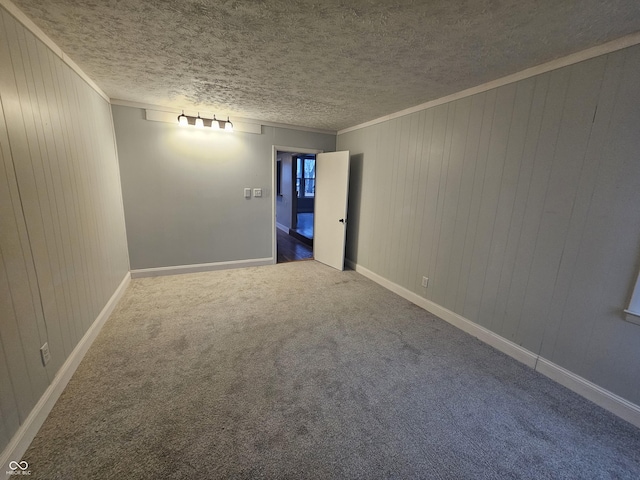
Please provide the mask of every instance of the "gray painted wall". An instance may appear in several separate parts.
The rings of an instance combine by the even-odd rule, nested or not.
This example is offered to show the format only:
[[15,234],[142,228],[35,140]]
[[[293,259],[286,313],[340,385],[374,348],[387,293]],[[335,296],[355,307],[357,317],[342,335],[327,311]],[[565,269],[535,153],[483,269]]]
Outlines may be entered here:
[[[4,448],[52,381],[56,373],[90,327],[128,272],[128,262],[119,176],[109,104],[43,44],[2,8],[0,9],[0,451]],[[39,348],[46,342],[50,345],[51,361],[46,367],[42,367]]]
[[[330,151],[335,149],[335,136],[331,135],[264,126],[261,135],[238,132],[229,133],[180,127],[176,124],[146,121],[142,109],[114,105],[112,109],[118,146],[131,269],[137,269],[199,264],[272,257],[273,194],[272,190],[273,168],[272,145],[319,149]],[[263,188],[263,198],[244,199],[243,192],[244,187]]]
[[[337,149],[352,152],[352,166],[347,257],[364,267],[452,311],[637,404],[640,404],[640,326],[623,321],[640,262],[640,49],[639,45],[456,101],[338,136]],[[430,278],[428,289],[421,288],[422,275]]]
[[291,228],[292,214],[293,189],[292,178],[292,154],[285,152],[278,152],[278,159],[281,163],[281,196],[276,197],[276,218],[278,223],[288,228]]

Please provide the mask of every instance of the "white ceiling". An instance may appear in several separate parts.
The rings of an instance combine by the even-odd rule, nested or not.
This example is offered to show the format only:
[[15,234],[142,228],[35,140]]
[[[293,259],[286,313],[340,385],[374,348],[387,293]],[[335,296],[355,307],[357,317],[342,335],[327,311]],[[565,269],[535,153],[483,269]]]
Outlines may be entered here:
[[469,88],[640,30],[640,0],[432,0],[428,1],[344,0],[12,0],[112,98],[200,111],[204,114],[230,115],[331,130],[345,128]]

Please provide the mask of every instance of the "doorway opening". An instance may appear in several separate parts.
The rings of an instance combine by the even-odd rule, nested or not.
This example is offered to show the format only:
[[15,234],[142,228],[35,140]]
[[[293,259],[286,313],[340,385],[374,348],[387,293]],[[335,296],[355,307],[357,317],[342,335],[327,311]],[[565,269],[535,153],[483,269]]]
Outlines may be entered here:
[[316,158],[315,154],[296,154],[292,156],[293,163],[292,167],[295,171],[295,191],[292,191],[292,208],[290,234],[308,246],[313,247],[314,225],[315,185],[315,172]]
[[274,147],[275,159],[275,206],[274,210],[275,218],[275,258],[277,263],[313,259],[314,216],[315,198],[315,176],[316,154],[321,151],[281,147]]

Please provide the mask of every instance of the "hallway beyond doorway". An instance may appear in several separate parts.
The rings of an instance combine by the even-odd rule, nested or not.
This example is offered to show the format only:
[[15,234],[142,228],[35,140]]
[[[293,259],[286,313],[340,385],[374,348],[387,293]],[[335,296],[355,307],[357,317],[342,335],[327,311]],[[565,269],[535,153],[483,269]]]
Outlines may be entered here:
[[312,247],[305,244],[293,236],[288,234],[277,228],[277,263],[285,263],[295,261],[313,259],[313,254]]
[[313,244],[314,230],[314,212],[310,213],[297,213],[296,228],[290,229],[290,234],[294,236],[304,243],[310,246],[314,245]]

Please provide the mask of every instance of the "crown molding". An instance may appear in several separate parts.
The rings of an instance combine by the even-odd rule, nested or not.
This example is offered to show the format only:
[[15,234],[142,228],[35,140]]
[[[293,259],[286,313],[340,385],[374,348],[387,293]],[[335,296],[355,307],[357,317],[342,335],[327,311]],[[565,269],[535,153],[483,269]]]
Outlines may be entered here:
[[336,135],[343,134],[414,113],[493,89],[574,64],[640,44],[640,32],[636,32],[612,41],[544,63],[492,81],[424,103],[354,126],[339,130]]
[[56,55],[87,83],[95,91],[108,102],[110,102],[109,96],[87,75],[81,69],[69,56],[65,54],[59,46],[58,46],[30,19],[9,0],[0,0],[0,6],[3,8],[50,49]]

